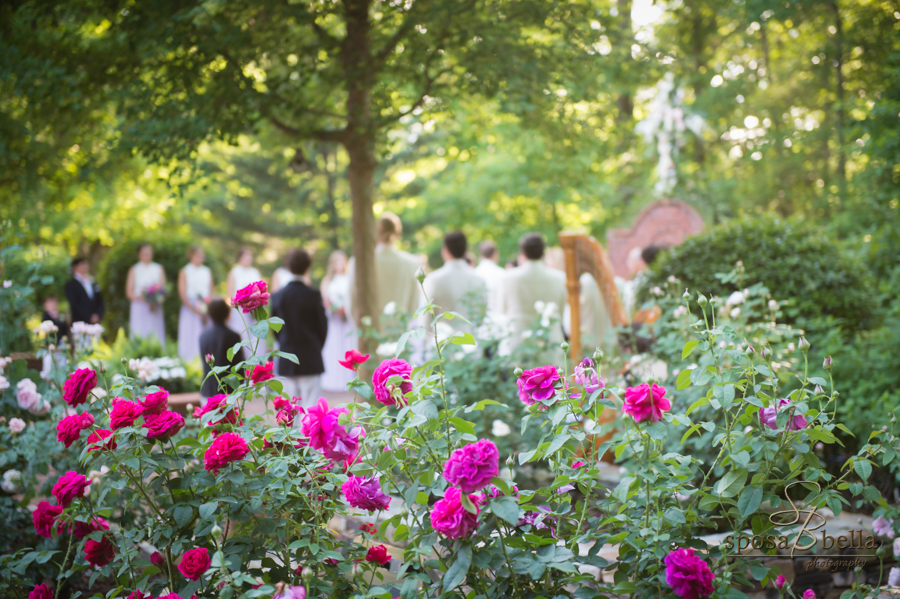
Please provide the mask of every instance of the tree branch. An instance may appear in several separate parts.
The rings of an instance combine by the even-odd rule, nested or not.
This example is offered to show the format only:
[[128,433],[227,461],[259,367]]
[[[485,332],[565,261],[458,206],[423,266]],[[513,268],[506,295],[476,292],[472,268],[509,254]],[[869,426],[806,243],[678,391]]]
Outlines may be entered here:
[[383,125],[394,122],[412,113],[423,104],[425,100],[429,95],[434,83],[444,74],[452,70],[452,67],[446,67],[436,73],[433,77],[428,77],[426,74],[426,80],[425,85],[421,94],[413,103],[408,110],[400,112],[380,122]]
[[382,48],[375,55],[372,62],[374,70],[377,72],[383,67],[390,55],[395,50],[401,39],[403,39],[415,25],[411,9],[404,21]]
[[297,138],[309,138],[327,142],[342,143],[346,140],[347,133],[347,129],[331,130],[320,129],[305,131],[288,124],[269,114],[266,115],[270,123],[283,133],[289,136]]

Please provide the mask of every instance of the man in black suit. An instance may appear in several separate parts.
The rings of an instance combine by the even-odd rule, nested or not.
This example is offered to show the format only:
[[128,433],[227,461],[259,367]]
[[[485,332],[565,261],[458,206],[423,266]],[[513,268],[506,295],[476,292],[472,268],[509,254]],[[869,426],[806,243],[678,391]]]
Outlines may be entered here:
[[299,365],[281,357],[278,362],[278,374],[284,381],[284,390],[293,397],[302,397],[302,407],[314,406],[320,394],[320,378],[324,370],[322,350],[327,334],[328,323],[320,290],[305,284],[301,279],[309,269],[312,260],[305,250],[297,249],[292,252],[288,265],[294,279],[272,297],[272,316],[281,318],[285,323],[278,335],[280,351],[296,355]]
[[89,265],[86,259],[77,256],[71,263],[73,278],[65,284],[64,291],[70,307],[72,322],[83,322],[89,324],[98,324],[102,318],[105,310],[102,295],[99,287],[89,275]]
[[207,313],[213,323],[200,336],[200,350],[203,367],[204,379],[201,389],[201,397],[205,399],[221,393],[230,393],[230,385],[225,389],[219,389],[219,380],[229,376],[230,372],[223,372],[216,376],[206,376],[212,371],[207,356],[212,356],[213,366],[234,366],[243,361],[244,352],[243,347],[233,356],[232,360],[228,360],[227,353],[229,349],[241,342],[241,335],[227,326],[227,322],[231,316],[233,310],[221,299],[214,299],[208,305]]

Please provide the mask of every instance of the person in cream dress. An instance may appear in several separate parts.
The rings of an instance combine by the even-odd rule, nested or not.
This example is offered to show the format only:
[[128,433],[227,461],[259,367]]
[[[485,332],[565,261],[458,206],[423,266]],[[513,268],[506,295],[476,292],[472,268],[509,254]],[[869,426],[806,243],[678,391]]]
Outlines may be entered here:
[[346,351],[357,349],[357,338],[356,329],[347,310],[350,291],[350,280],[346,273],[348,264],[346,255],[341,250],[336,250],[330,255],[327,273],[321,284],[321,290],[328,318],[328,333],[323,349],[324,372],[321,381],[322,388],[327,391],[344,391],[348,382],[354,378],[354,373],[340,365],[338,361],[344,359]]
[[194,245],[188,251],[189,262],[179,271],[178,288],[181,305],[179,316],[178,339],[178,354],[184,361],[191,362],[199,356],[199,337],[208,325],[208,318],[206,312],[206,305],[210,300],[213,293],[213,282],[211,270],[204,265],[205,253],[201,247]]
[[131,338],[153,336],[165,347],[165,327],[163,305],[155,305],[148,302],[144,292],[153,286],[165,286],[166,282],[165,272],[160,264],[153,262],[153,247],[148,243],[142,243],[138,249],[139,262],[130,268],[126,283],[126,295],[131,302],[129,323]]

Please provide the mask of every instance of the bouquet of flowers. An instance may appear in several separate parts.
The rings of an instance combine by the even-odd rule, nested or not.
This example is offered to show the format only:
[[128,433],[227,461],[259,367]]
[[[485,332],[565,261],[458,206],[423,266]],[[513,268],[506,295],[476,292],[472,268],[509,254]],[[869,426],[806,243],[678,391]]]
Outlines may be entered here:
[[152,284],[143,290],[143,296],[145,300],[149,305],[152,311],[154,311],[160,306],[161,306],[166,294],[164,286],[160,284]]

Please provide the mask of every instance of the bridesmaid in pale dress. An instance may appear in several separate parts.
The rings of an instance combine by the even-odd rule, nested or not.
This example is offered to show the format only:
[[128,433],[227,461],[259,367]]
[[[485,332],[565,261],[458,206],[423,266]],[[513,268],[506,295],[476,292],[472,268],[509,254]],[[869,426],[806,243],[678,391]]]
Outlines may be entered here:
[[206,306],[213,294],[213,281],[210,269],[204,265],[205,253],[201,246],[193,245],[188,250],[189,263],[180,270],[178,280],[178,291],[182,303],[179,316],[178,341],[178,353],[183,360],[190,362],[199,356],[199,338],[208,325],[208,318],[206,314]]
[[[239,251],[237,264],[229,271],[226,282],[228,298],[234,298],[237,291],[254,282],[263,280],[259,270],[253,266],[253,253],[248,247],[242,247]],[[228,322],[228,326],[242,335],[242,339],[249,340],[245,328],[257,323],[252,314],[242,314],[238,309],[234,308],[231,317]],[[261,354],[266,352],[266,340],[262,338],[256,352]]]
[[160,264],[153,262],[153,247],[148,243],[142,243],[138,249],[139,262],[129,269],[126,284],[126,296],[131,301],[130,314],[130,333],[132,338],[137,337],[155,336],[165,348],[165,328],[163,306],[149,303],[144,293],[153,286],[163,288],[166,283],[165,272]]
[[343,359],[347,351],[357,348],[357,338],[356,329],[350,318],[347,310],[350,291],[350,281],[347,274],[347,256],[341,250],[336,250],[330,255],[327,273],[321,284],[321,291],[328,316],[328,333],[323,349],[324,371],[321,384],[323,389],[329,391],[344,391],[348,382],[353,378],[354,373],[340,365],[337,361]]

